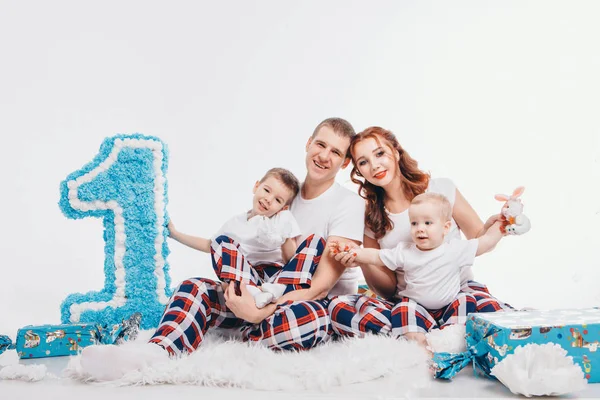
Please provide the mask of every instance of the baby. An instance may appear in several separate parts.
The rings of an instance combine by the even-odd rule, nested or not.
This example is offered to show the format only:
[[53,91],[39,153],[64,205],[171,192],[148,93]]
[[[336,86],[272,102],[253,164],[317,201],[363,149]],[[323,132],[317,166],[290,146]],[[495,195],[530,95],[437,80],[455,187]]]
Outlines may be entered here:
[[[396,296],[411,298],[429,311],[444,309],[455,300],[460,290],[460,268],[473,264],[475,257],[492,250],[503,236],[500,230],[501,222],[497,222],[481,237],[469,240],[455,240],[445,244],[444,239],[451,226],[452,208],[448,200],[443,195],[435,193],[425,193],[414,197],[408,210],[413,243],[400,243],[394,249],[353,248],[344,250],[353,254],[352,262],[390,268],[393,272],[403,271],[406,287],[399,287]],[[331,243],[330,250],[335,254],[342,252],[337,243]],[[400,276],[397,282],[404,282]]]

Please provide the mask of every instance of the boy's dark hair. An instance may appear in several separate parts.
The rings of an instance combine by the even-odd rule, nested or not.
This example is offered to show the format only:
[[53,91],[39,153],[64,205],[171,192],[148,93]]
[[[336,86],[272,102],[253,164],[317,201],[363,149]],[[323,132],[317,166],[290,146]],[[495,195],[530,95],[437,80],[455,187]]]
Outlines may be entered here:
[[286,169],[282,168],[273,168],[268,170],[259,183],[263,183],[267,178],[272,176],[280,181],[287,188],[291,191],[293,195],[288,201],[286,205],[290,204],[296,196],[300,189],[300,185],[299,181],[293,173]]
[[341,118],[333,117],[332,118],[328,118],[319,123],[313,132],[311,137],[314,138],[318,132],[320,128],[324,126],[328,126],[337,134],[350,140],[357,134],[351,124],[346,120]]

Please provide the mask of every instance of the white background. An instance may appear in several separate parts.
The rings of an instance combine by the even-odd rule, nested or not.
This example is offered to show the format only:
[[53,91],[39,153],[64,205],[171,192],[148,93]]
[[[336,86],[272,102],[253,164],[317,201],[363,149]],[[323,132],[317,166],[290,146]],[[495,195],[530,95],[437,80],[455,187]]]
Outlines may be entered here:
[[[227,218],[250,207],[252,185],[269,167],[282,166],[304,176],[304,146],[315,125],[326,117],[340,116],[350,120],[358,131],[375,124],[393,130],[407,151],[435,176],[451,178],[483,218],[500,210],[492,195],[525,185],[525,210],[534,227],[526,236],[506,238],[495,251],[476,260],[475,275],[498,297],[520,307],[578,307],[599,305],[600,141],[599,137],[600,83],[600,3],[593,1],[561,2],[553,1],[367,2],[349,1],[173,2],[138,1],[68,2],[0,2],[0,130],[3,143],[0,248],[0,332],[13,336],[25,324],[59,323],[59,305],[68,293],[102,289],[104,256],[101,219],[68,220],[58,208],[60,181],[95,157],[103,139],[114,134],[138,132],[162,138],[170,148],[168,209],[179,230],[209,237]],[[172,284],[190,276],[213,276],[208,256],[170,241]],[[343,184],[349,183],[347,170],[337,178]]]

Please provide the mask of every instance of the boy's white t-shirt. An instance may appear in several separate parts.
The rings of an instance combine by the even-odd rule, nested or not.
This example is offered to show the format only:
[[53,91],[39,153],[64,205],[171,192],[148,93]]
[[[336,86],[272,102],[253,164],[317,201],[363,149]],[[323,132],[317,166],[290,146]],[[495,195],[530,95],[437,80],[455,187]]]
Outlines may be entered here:
[[237,241],[247,261],[252,265],[256,265],[278,263],[283,263],[283,258],[281,248],[286,239],[296,237],[300,235],[301,231],[296,220],[290,211],[284,210],[275,215],[270,218],[258,215],[248,219],[248,213],[246,212],[235,216],[226,222],[213,237],[213,239],[221,235],[226,235]]
[[383,249],[378,253],[381,260],[391,271],[402,272],[406,284],[405,288],[398,285],[396,297],[407,296],[429,310],[437,310],[450,304],[456,297],[460,290],[460,269],[473,264],[476,255],[478,244],[478,239],[464,240],[459,239],[443,243],[437,248],[425,251],[419,250],[414,243],[401,243],[392,249]]
[[[290,210],[298,222],[302,233],[300,238],[299,243],[313,233],[326,239],[330,236],[337,236],[357,241],[362,244],[364,229],[365,202],[359,195],[335,182],[329,189],[316,198],[308,200],[302,198],[301,193],[298,194],[292,203]],[[357,267],[345,271],[329,293],[330,296],[356,293],[358,288],[358,281],[360,274]]]
[[[410,223],[408,213],[408,209],[400,213],[388,213],[393,225],[393,229],[387,232],[382,238],[377,240],[381,249],[390,249],[394,248],[400,243],[413,243],[410,231]],[[427,192],[438,193],[444,195],[449,201],[453,208],[456,196],[456,187],[450,179],[446,178],[436,178],[430,180],[427,190]],[[452,218],[450,232],[446,235],[445,240],[447,242],[461,238],[460,229]],[[468,266],[461,269],[460,275],[461,285],[464,286],[469,280],[473,280],[474,276],[471,266]],[[402,273],[398,274],[398,280],[400,287],[405,285]],[[374,239],[374,234],[370,229],[366,228],[365,235]]]

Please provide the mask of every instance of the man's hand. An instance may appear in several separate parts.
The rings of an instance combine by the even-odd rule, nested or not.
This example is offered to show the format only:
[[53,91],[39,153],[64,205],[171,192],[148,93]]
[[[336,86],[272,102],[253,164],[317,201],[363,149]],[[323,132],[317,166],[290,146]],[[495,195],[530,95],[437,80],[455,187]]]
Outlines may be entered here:
[[235,291],[236,282],[231,282],[226,288],[223,284],[224,290],[225,304],[229,310],[235,314],[235,316],[248,322],[253,323],[260,323],[263,319],[260,315],[260,311],[256,306],[254,298],[248,291],[245,284],[241,283],[239,286],[241,295],[237,295]]

